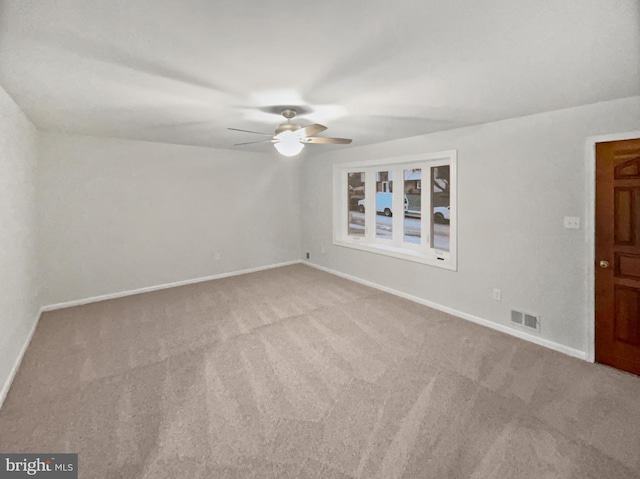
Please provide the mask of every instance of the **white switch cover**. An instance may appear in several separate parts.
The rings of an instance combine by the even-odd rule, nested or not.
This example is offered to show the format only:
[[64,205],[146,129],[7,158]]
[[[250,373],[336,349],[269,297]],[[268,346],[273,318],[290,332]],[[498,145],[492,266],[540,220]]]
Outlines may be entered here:
[[580,229],[580,217],[576,217],[566,216],[564,218],[564,226],[565,228],[574,229]]

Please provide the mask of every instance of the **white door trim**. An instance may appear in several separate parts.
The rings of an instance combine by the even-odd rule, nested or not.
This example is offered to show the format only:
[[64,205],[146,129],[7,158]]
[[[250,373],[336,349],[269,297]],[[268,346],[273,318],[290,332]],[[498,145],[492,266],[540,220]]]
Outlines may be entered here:
[[586,142],[587,188],[588,198],[585,222],[585,230],[587,233],[587,249],[588,253],[586,259],[588,306],[588,312],[590,316],[587,329],[587,361],[595,362],[595,255],[595,209],[596,161],[595,144],[601,142],[614,141],[640,138],[640,130],[629,132],[587,137]]

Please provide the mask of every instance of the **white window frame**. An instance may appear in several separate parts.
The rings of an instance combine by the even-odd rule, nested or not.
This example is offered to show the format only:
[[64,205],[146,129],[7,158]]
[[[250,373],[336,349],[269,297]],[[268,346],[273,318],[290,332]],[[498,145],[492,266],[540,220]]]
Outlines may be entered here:
[[[457,149],[439,152],[364,161],[333,164],[333,244],[438,267],[457,272]],[[429,188],[421,188],[421,241],[420,245],[404,242],[404,187],[400,187],[396,184],[393,189],[393,210],[400,208],[403,214],[393,214],[392,219],[393,239],[376,238],[376,183],[375,178],[376,172],[384,171],[392,172],[394,182],[404,180],[403,170],[417,168],[422,169],[421,178]],[[450,222],[449,252],[431,248],[431,236],[433,216],[431,205],[432,167],[449,165],[450,181]],[[348,172],[365,172],[365,236],[349,235],[348,214]]]

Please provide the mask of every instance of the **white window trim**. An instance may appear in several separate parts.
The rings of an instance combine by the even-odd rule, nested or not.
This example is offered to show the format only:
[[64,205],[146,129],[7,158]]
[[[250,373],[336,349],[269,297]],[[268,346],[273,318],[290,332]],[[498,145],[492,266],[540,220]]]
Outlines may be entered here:
[[[373,160],[333,164],[333,244],[410,261],[431,265],[457,272],[457,149],[438,152]],[[375,178],[375,171],[393,171],[394,182],[403,177],[401,173],[398,177],[397,171],[412,168],[420,168],[430,173],[430,168],[448,164],[450,168],[450,252],[440,251],[430,247],[430,238],[432,215],[425,215],[421,224],[421,245],[414,245],[402,242],[403,234],[395,234],[395,240],[385,240],[375,237],[375,227],[370,229],[368,225],[375,225],[376,217],[375,208],[365,208],[365,237],[349,236],[346,218],[348,218],[348,202],[345,194],[348,190],[347,172],[362,171],[367,175],[365,183],[365,198],[375,198],[376,191]],[[431,186],[422,190],[422,211],[431,211]],[[393,187],[393,204],[404,204],[404,188]],[[392,231],[403,231],[403,215],[393,215]]]

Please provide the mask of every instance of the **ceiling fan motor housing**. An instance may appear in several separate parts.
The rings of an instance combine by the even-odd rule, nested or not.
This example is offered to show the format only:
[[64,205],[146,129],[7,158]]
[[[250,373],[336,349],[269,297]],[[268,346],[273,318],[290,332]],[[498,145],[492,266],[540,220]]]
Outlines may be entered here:
[[275,131],[276,136],[277,135],[285,131],[294,131],[300,129],[301,127],[300,125],[293,123],[285,123],[278,125],[278,126]]

